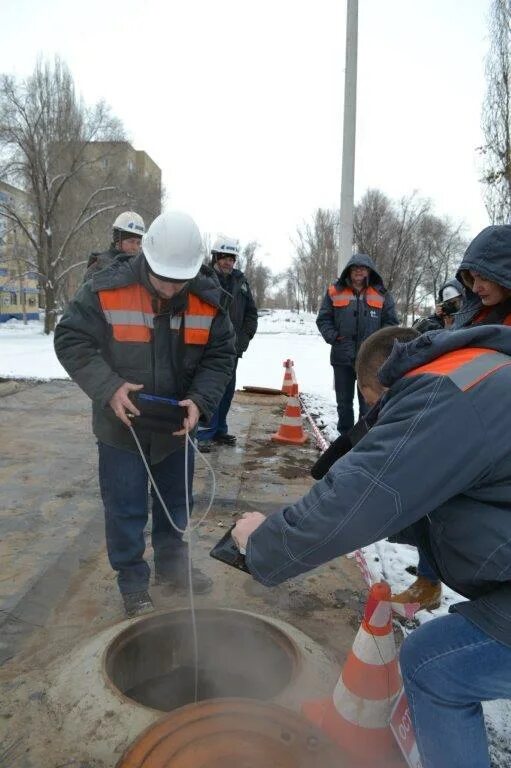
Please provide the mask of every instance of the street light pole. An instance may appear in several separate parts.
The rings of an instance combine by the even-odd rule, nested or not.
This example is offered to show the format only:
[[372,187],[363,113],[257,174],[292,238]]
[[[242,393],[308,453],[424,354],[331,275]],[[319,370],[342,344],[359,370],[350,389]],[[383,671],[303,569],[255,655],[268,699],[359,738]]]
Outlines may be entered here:
[[340,231],[338,265],[338,275],[342,272],[352,254],[353,234],[355,148],[356,126],[357,51],[358,27],[358,0],[347,0],[346,39],[346,53],[344,103],[342,169],[340,217]]

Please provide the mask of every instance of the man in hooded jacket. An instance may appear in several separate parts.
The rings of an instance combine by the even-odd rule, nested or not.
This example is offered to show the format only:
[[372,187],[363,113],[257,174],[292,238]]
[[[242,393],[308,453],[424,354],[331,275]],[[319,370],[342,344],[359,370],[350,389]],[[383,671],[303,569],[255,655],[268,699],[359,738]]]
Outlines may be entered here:
[[[383,329],[364,342],[357,363],[358,382],[369,405],[382,400],[377,422],[355,447],[339,459],[306,496],[265,519],[259,512],[247,513],[232,532],[239,547],[246,549],[246,563],[254,578],[268,586],[275,585],[367,544],[395,534],[421,545],[441,580],[467,599],[450,607],[450,613],[420,626],[405,640],[399,657],[423,768],[489,768],[490,762],[481,701],[511,698],[511,435],[511,413],[507,396],[511,388],[511,328],[488,324],[454,332],[445,330],[425,334],[405,344],[393,341],[398,329]],[[449,435],[463,435],[463,439],[451,441],[447,452],[438,451]]]
[[[363,254],[355,254],[349,261],[337,281],[329,286],[319,311],[316,322],[319,330],[326,342],[331,345],[330,363],[333,367],[337,404],[339,433],[344,434],[354,426],[353,398],[356,378],[355,361],[359,349],[363,341],[381,327],[398,325],[393,296],[385,289],[383,281],[370,257]],[[358,389],[360,417],[366,413],[367,407],[361,394]]]

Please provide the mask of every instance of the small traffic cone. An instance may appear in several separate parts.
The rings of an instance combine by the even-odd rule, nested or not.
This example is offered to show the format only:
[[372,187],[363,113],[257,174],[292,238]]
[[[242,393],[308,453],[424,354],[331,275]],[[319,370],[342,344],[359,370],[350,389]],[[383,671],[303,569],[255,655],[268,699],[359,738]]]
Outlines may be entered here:
[[289,396],[298,396],[298,386],[295,374],[294,373],[294,364],[292,360],[288,359],[283,362],[285,370],[284,378],[282,388],[283,393]]
[[391,592],[388,584],[381,582],[371,586],[365,610],[364,618],[343,668],[331,699],[305,702],[302,706],[302,713],[332,738],[349,757],[354,768],[401,768],[405,765],[389,725],[392,708],[402,687],[391,620]]
[[308,440],[307,436],[304,432],[301,413],[300,403],[297,397],[290,396],[287,401],[282,420],[277,433],[273,433],[270,440],[287,444],[303,444]]

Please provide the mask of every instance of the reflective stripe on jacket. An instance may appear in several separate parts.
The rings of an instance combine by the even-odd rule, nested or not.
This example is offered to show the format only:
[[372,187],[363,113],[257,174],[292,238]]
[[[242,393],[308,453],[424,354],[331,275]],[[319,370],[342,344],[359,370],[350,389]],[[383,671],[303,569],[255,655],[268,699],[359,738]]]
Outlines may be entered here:
[[[350,301],[357,301],[357,296],[351,287],[338,288],[337,284],[331,284],[328,289],[328,293],[331,299],[333,306],[337,308],[349,306]],[[384,298],[374,287],[370,286],[361,293],[365,298],[367,305],[373,308],[382,309],[384,302]]]
[[416,368],[405,374],[404,378],[425,374],[447,376],[461,391],[466,391],[500,368],[511,365],[511,358],[507,355],[488,348],[479,348],[470,347],[448,353],[427,364]]
[[[152,307],[152,297],[145,287],[140,284],[133,284],[122,287],[98,292],[100,303],[107,322],[111,325],[114,339],[121,342],[150,342],[154,321],[155,314]],[[187,307],[184,313],[184,344],[195,344],[204,345],[208,343],[212,321],[219,310],[193,294],[189,294]],[[170,326],[171,330],[179,331],[181,324],[181,314],[170,319]]]

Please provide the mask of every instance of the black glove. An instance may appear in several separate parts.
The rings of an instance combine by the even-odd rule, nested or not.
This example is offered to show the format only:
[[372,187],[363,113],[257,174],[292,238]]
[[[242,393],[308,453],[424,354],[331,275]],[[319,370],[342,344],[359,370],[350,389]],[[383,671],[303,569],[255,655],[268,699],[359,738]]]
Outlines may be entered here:
[[347,433],[339,436],[318,459],[311,469],[311,475],[316,480],[321,480],[334,463],[348,452],[359,442],[376,422],[381,406],[381,401],[378,401]]

